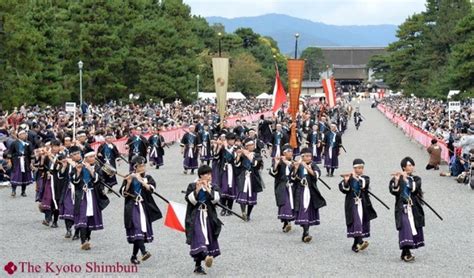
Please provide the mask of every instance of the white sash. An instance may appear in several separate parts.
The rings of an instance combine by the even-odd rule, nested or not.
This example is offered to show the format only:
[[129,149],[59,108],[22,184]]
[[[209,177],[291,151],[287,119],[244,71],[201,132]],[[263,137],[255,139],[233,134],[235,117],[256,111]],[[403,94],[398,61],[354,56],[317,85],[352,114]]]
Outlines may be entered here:
[[[292,188],[293,184],[288,180],[287,184],[286,184],[288,192],[290,204],[291,209],[293,210],[294,208],[294,206],[293,192]],[[290,170],[289,166],[286,166],[285,169],[285,173],[287,177],[290,175]]]
[[406,212],[408,216],[408,218],[410,225],[411,231],[413,236],[417,235],[417,231],[415,226],[413,213],[411,205],[405,205]]
[[20,156],[19,158],[20,160],[20,168],[22,173],[25,173],[26,172],[25,167],[25,161],[24,156]]
[[193,147],[190,147],[195,145],[188,145],[188,158],[194,158],[193,155]]
[[50,184],[52,195],[53,205],[54,203],[55,209],[58,209],[58,207],[57,203],[55,199],[54,183],[54,178],[51,174],[51,180]]
[[141,200],[138,204],[139,205],[140,217],[140,221],[141,231],[144,233],[148,232],[147,231],[146,218],[144,210],[142,204]]
[[94,215],[93,208],[93,204],[92,191],[88,188],[87,187],[86,194],[87,208],[86,212],[86,216],[92,216]]
[[226,163],[227,177],[228,187],[231,188],[232,188],[233,184],[233,168],[231,164]]
[[202,209],[202,208],[198,211],[200,211],[200,216],[201,228],[203,235],[205,239],[205,244],[208,245],[209,245],[208,232],[207,224],[207,220],[208,214],[206,209]]
[[252,197],[251,182],[251,171],[247,171],[245,175],[244,188],[243,192],[246,193],[248,192],[248,196],[251,197]]

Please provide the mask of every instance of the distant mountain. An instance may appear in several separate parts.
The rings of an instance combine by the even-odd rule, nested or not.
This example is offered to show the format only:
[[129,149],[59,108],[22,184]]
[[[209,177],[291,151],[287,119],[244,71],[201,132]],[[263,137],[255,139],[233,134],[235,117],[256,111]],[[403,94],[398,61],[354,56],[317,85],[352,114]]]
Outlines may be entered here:
[[240,17],[231,19],[220,17],[206,17],[207,21],[211,24],[218,23],[224,24],[226,32],[232,32],[241,27],[249,27],[259,34],[271,37],[277,41],[281,51],[288,54],[294,52],[295,33],[300,33],[299,44],[299,52],[309,46],[386,46],[390,43],[396,40],[395,33],[396,35],[397,25],[351,25],[345,26],[329,25],[322,23],[280,14],[268,14],[264,15],[251,17]]

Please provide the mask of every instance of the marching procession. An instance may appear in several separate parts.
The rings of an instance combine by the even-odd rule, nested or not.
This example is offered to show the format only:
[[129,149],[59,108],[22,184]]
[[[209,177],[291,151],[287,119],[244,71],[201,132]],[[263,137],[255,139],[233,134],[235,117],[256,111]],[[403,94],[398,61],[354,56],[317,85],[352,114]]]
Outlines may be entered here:
[[[364,174],[365,164],[362,158],[354,159],[350,170],[341,174],[342,180],[337,184],[332,178],[338,168],[342,152],[348,152],[343,145],[344,132],[351,128],[360,129],[363,116],[357,107],[353,113],[352,104],[344,98],[340,99],[335,107],[329,107],[323,98],[304,102],[295,122],[283,113],[251,123],[237,121],[235,126],[231,127],[212,113],[190,124],[180,141],[183,175],[191,174],[184,198],[187,205],[185,220],[186,243],[190,246],[190,255],[195,262],[194,274],[207,274],[202,262],[209,268],[226,243],[217,241],[225,218],[234,215],[251,224],[255,219],[251,213],[256,210],[260,194],[272,194],[265,187],[262,176],[268,174],[274,178],[274,194],[277,208],[274,217],[283,223],[281,231],[288,234],[293,228],[292,223],[302,228],[301,242],[308,244],[313,240],[309,227],[321,225],[320,213],[330,200],[324,198],[325,190],[330,190],[333,183],[344,195],[345,222],[348,238],[353,238],[352,251],[358,253],[368,248],[369,243],[366,239],[371,236],[370,223],[378,217],[373,205],[373,198],[389,209],[385,203],[371,192],[371,179]],[[21,187],[21,196],[35,193],[40,212],[44,215],[43,225],[58,229],[58,219],[64,220],[65,238],[80,242],[80,249],[84,251],[100,247],[100,243],[95,243],[92,231],[105,230],[102,211],[112,202],[124,199],[124,240],[133,245],[130,263],[137,265],[153,256],[144,243],[151,244],[159,234],[152,223],[163,217],[161,206],[154,201],[155,195],[168,202],[160,193],[160,175],[151,176],[146,168],[159,169],[166,164],[166,156],[177,154],[163,151],[168,144],[160,133],[161,127],[157,125],[147,126],[149,134],[143,132],[146,122],[132,124],[125,146],[127,153],[120,153],[114,141],[117,136],[109,126],[105,126],[105,138],[95,150],[88,141],[90,128],[81,126],[77,134],[54,132],[47,138],[31,132],[39,122],[34,118],[29,122],[24,120],[13,127],[4,124],[2,141],[8,148],[3,152],[7,167],[1,168],[11,184],[11,198],[17,198],[17,187]],[[387,190],[395,196],[395,222],[399,237],[400,259],[411,263],[415,258],[411,251],[425,245],[423,233],[425,222],[424,204],[421,178],[414,174],[415,163],[411,157],[401,157],[400,170],[392,174]],[[123,174],[117,171],[118,161],[129,164],[129,173]],[[296,148],[290,145],[292,133],[296,131]],[[240,204],[240,212],[236,212],[234,203]],[[348,124],[354,116],[354,127]],[[123,184],[118,186],[117,175]],[[34,189],[27,190],[29,185],[34,185]],[[270,159],[270,165],[264,165]]]

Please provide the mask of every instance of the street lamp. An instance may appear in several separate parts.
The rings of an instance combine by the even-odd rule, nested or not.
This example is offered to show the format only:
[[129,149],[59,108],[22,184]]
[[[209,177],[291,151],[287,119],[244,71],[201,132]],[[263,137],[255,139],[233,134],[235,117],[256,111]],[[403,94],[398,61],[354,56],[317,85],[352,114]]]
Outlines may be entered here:
[[297,55],[298,43],[298,39],[300,35],[301,34],[297,33],[295,35],[295,59],[297,59]]
[[218,34],[219,41],[218,39],[218,49],[219,57],[221,57],[221,44],[222,34],[220,31]]
[[197,85],[197,91],[196,91],[198,95],[199,93],[199,82],[200,78],[199,74],[196,75]]
[[80,78],[80,106],[82,110],[83,97],[82,90],[82,75],[83,63],[84,62],[80,61],[78,63]]

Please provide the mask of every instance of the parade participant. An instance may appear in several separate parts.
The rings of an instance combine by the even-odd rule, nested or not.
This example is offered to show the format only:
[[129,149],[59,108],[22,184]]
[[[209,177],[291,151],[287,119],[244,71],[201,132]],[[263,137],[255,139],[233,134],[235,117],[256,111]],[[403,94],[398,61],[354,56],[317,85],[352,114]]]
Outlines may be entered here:
[[77,133],[76,141],[72,143],[77,146],[81,149],[82,153],[83,156],[85,152],[86,152],[86,150],[90,149],[90,146],[88,142],[87,141],[87,136],[85,131],[83,130],[82,130]]
[[[145,158],[146,160],[147,154],[148,142],[146,138],[141,134],[141,127],[134,126],[133,128],[132,126],[131,134],[128,139],[125,145],[125,149],[128,150],[129,154],[128,156],[128,160],[131,161],[134,156],[141,156]],[[134,170],[130,163],[129,170],[130,172]]]
[[359,111],[359,107],[356,107],[356,111],[354,113],[354,121],[356,128],[356,130],[358,130],[362,121],[362,116],[360,112]]
[[303,230],[302,241],[308,243],[313,239],[309,234],[309,226],[320,225],[319,209],[327,205],[317,186],[317,182],[321,174],[320,170],[316,164],[312,162],[312,151],[308,148],[304,148],[301,153],[301,158],[293,164],[293,178],[297,188],[295,194],[295,224],[302,226]]
[[[58,227],[57,223],[59,215],[59,204],[64,183],[60,182],[60,171],[62,167],[61,161],[65,159],[64,153],[59,158],[60,144],[59,140],[54,140],[49,143],[50,149],[46,151],[44,158],[44,165],[43,167],[44,171],[41,177],[43,185],[43,189],[40,194],[41,202],[41,209],[45,214],[45,219],[42,225],[49,226],[52,220],[51,228],[56,228]],[[61,175],[65,175],[63,171]]]
[[236,202],[240,204],[243,218],[249,221],[253,208],[257,203],[257,194],[263,191],[263,182],[259,172],[263,167],[263,161],[261,155],[255,152],[255,146],[254,141],[250,139],[246,139],[244,142],[244,149],[240,149],[236,150],[237,157],[236,158],[237,176],[236,180],[237,182],[237,192]]
[[282,232],[287,233],[292,229],[290,221],[294,221],[295,217],[294,210],[294,204],[295,186],[293,185],[292,172],[293,152],[291,147],[287,144],[283,146],[282,152],[283,156],[274,158],[272,168],[270,168],[270,175],[276,179],[274,184],[276,204],[278,208],[278,217],[283,223]]
[[26,198],[26,186],[33,182],[31,168],[31,160],[33,157],[33,151],[32,146],[27,140],[27,131],[24,129],[20,129],[17,134],[18,139],[13,142],[10,146],[8,152],[8,157],[12,162],[12,168],[11,181],[12,191],[11,196],[14,197],[16,196],[16,190],[17,186],[21,186],[21,196]]
[[261,116],[260,114],[260,119],[258,123],[258,133],[259,139],[263,141],[266,145],[267,144],[271,143],[272,137],[272,131],[271,124],[272,126],[272,121],[268,120],[265,120],[263,113]]
[[220,165],[219,159],[220,151],[223,146],[223,141],[225,141],[225,134],[220,135],[219,138],[217,134],[213,134],[213,138],[211,141],[211,145],[212,165],[212,179],[218,184],[219,184],[220,176]]
[[91,232],[94,230],[99,230],[103,229],[102,210],[109,204],[109,199],[103,191],[103,185],[99,174],[101,166],[95,165],[95,151],[91,151],[84,154],[84,162],[76,164],[71,177],[71,181],[75,188],[75,202],[74,204],[75,228],[80,230],[81,248],[83,250],[89,250],[91,247],[90,241],[91,237]]
[[[161,211],[156,204],[152,196],[152,192],[156,191],[156,184],[154,180],[151,176],[146,174],[146,161],[144,157],[137,156],[132,159],[131,164],[133,165],[134,171],[127,176],[124,180],[120,192],[125,197],[124,214],[124,222],[128,243],[133,244],[133,249],[130,261],[133,264],[138,264],[142,261],[146,261],[151,256],[150,252],[146,251],[145,243],[151,243],[154,238],[152,223],[162,217]],[[142,256],[140,261],[136,258],[139,250]]]
[[[114,138],[111,133],[107,133],[105,137],[105,142],[100,145],[97,151],[97,158],[102,164],[106,164],[116,168],[116,160],[121,156],[116,146],[113,142]],[[102,178],[104,183],[110,187],[117,185],[116,174],[112,175],[104,174]],[[108,192],[110,194],[110,188]]]
[[342,193],[346,194],[345,201],[345,217],[347,229],[347,238],[355,238],[351,250],[357,253],[367,248],[369,244],[368,241],[363,241],[363,238],[367,238],[370,237],[370,221],[376,218],[377,215],[370,200],[368,191],[369,191],[370,178],[364,174],[365,162],[361,159],[355,159],[353,162],[353,169],[352,173],[342,175],[343,179],[339,184],[339,188]]
[[420,200],[423,196],[421,178],[413,174],[415,167],[415,163],[412,158],[406,157],[401,160],[401,166],[402,172],[394,173],[389,185],[390,193],[395,196],[395,222],[399,237],[399,248],[402,250],[401,255],[401,260],[408,262],[412,262],[415,258],[409,249],[416,249],[425,245],[424,241],[423,228],[425,224],[424,212]]
[[202,145],[201,144],[200,156],[201,164],[207,163],[205,164],[209,165],[212,158],[211,151],[211,140],[213,135],[212,134],[209,130],[209,126],[205,123],[203,126],[202,132],[199,133],[200,141]]
[[211,169],[208,165],[201,165],[198,170],[198,180],[188,185],[185,198],[187,205],[185,225],[186,237],[186,242],[190,247],[190,254],[193,258],[195,262],[195,266],[194,273],[199,274],[207,274],[201,264],[204,260],[207,268],[212,266],[214,258],[220,255],[220,251],[218,242],[218,238],[221,230],[222,223],[218,218],[215,205],[219,202],[220,196],[218,187],[212,184]]
[[319,128],[317,124],[313,124],[312,128],[312,132],[308,133],[306,144],[307,143],[308,148],[310,148],[312,152],[312,161],[316,163],[316,164],[320,164],[322,161],[321,152],[322,154],[322,145],[321,140],[322,142],[322,136],[320,132],[318,132],[318,128]]
[[288,136],[287,134],[283,132],[282,126],[281,124],[277,124],[276,126],[276,130],[272,137],[271,143],[268,144],[272,147],[272,151],[271,156],[273,158],[276,156],[281,156],[281,147],[289,142]]
[[[236,135],[233,133],[227,133],[225,136],[225,140],[217,141],[220,146],[218,149],[219,172],[220,176],[218,177],[217,184],[220,188],[220,192],[221,196],[220,200],[221,204],[225,206],[230,209],[232,209],[234,201],[236,197],[237,192],[236,173],[236,168],[235,163],[237,146],[235,145],[236,139]],[[230,215],[230,211],[221,210],[221,216]]]
[[334,177],[334,171],[339,165],[338,157],[340,153],[340,149],[342,145],[341,135],[337,132],[337,128],[335,124],[331,124],[331,130],[325,135],[324,158],[324,165],[327,171],[327,177]]
[[195,132],[195,126],[190,124],[188,131],[183,136],[181,140],[181,154],[183,154],[183,166],[184,170],[183,172],[185,175],[190,168],[192,174],[194,174],[194,170],[198,168],[198,163],[199,149],[201,145],[200,139]]
[[240,120],[236,120],[236,125],[233,129],[233,133],[235,133],[238,138],[243,139],[245,136],[246,129],[245,126],[243,126]]
[[314,124],[313,119],[312,121],[311,116],[309,112],[305,112],[307,113],[304,113],[301,126],[304,133],[308,134],[309,133],[312,131],[312,127]]
[[[66,164],[66,175],[63,182],[66,183],[65,189],[61,195],[60,204],[60,209],[59,218],[65,220],[66,232],[65,238],[71,238],[72,234],[71,230],[74,224],[75,214],[75,192],[76,192],[74,184],[71,181],[71,177],[75,172],[76,170],[73,165],[82,163],[81,149],[77,146],[71,146],[69,149],[69,157],[70,161]],[[75,229],[74,235],[72,239],[75,240],[79,239],[79,229]]]
[[158,169],[165,164],[164,163],[163,157],[165,152],[164,153],[164,148],[166,144],[165,141],[164,137],[160,134],[161,128],[156,126],[155,130],[155,134],[154,134],[148,138],[148,144],[150,149],[149,152],[149,158],[152,164],[152,166],[154,165],[156,169]]
[[252,128],[251,127],[248,131],[248,137],[246,138],[249,138],[253,140],[255,145],[255,152],[259,153],[264,156],[266,157],[266,146],[264,142],[258,138],[256,133],[254,129]]

